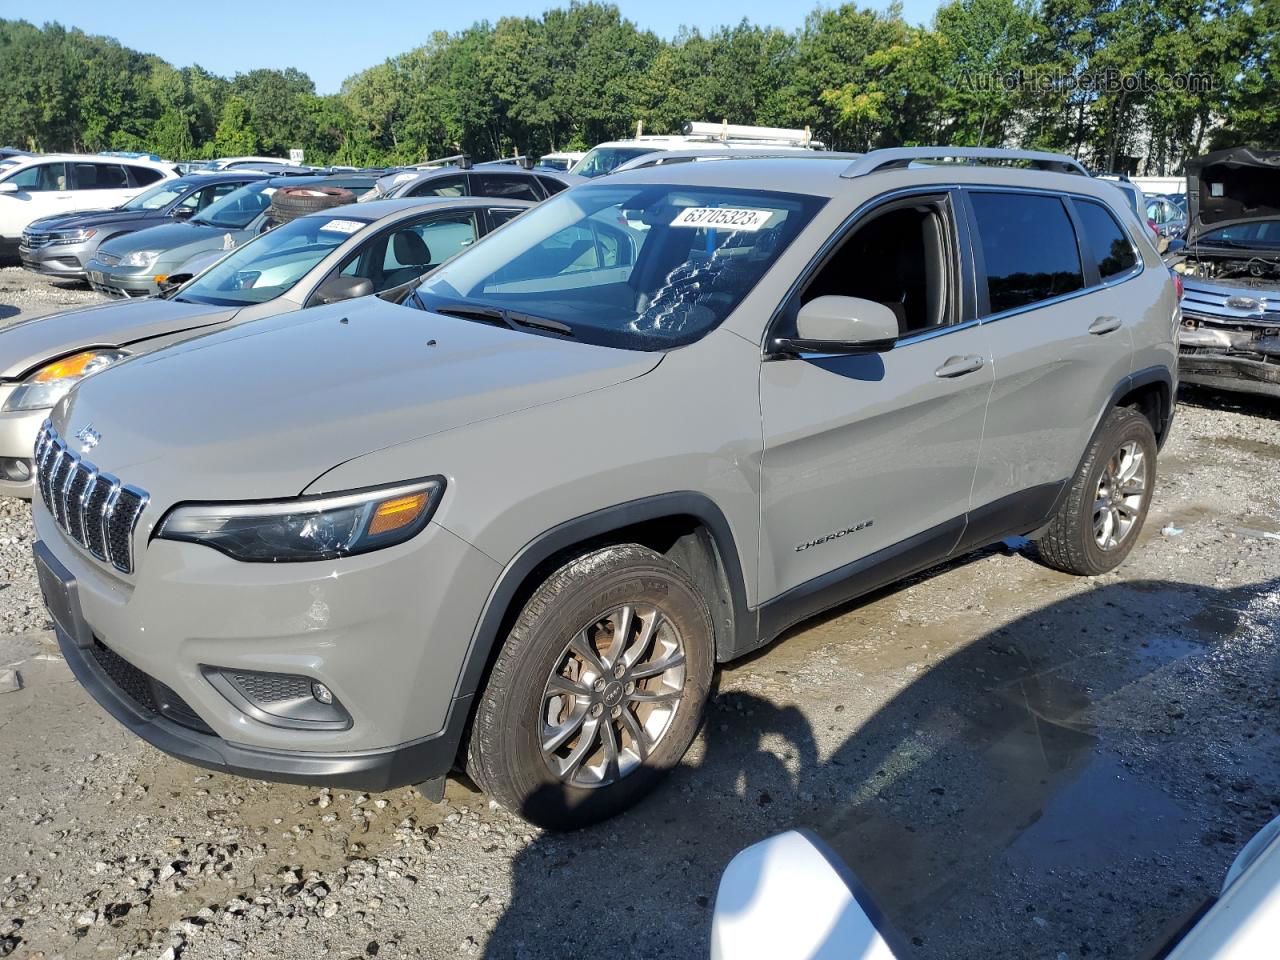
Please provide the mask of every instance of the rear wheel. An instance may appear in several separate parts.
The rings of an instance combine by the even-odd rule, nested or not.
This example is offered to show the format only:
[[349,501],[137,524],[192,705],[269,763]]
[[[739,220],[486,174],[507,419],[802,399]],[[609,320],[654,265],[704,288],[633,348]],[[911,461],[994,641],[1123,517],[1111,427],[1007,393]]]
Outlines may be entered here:
[[559,829],[581,826],[611,816],[636,802],[683,756],[696,731],[712,676],[712,626],[706,603],[681,567],[640,545],[621,545],[597,550],[565,565],[545,580],[522,609],[500,653],[477,708],[468,747],[467,771],[488,793],[532,822]]
[[1149,510],[1156,474],[1156,438],[1149,422],[1142,413],[1129,407],[1112,410],[1085,456],[1052,523],[1037,542],[1041,559],[1050,566],[1076,575],[1096,575],[1110,571],[1122,562],[1133,548]]

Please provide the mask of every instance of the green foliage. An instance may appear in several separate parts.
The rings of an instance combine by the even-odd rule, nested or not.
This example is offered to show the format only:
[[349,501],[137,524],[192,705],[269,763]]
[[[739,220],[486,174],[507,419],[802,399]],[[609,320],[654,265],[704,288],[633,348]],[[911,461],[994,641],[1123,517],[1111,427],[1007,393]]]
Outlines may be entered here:
[[[147,149],[173,159],[246,154],[280,155],[302,146],[309,161],[357,165],[406,163],[466,150],[479,158],[577,148],[631,134],[639,121],[649,133],[677,132],[687,119],[806,128],[834,148],[860,150],[895,144],[1023,145],[1070,152],[1101,168],[1139,167],[1145,172],[1174,172],[1187,157],[1232,142],[1280,147],[1280,4],[1275,0],[949,0],[928,27],[908,24],[896,4],[881,11],[849,4],[815,10],[794,34],[743,22],[709,31],[683,30],[669,42],[639,28],[610,3],[573,1],[536,17],[510,17],[428,37],[422,45],[348,78],[337,95],[318,95],[310,78],[294,68],[255,70],[227,79],[194,66],[182,68],[74,29],[0,20],[0,142],[40,150]],[[1210,89],[1188,89],[1160,78],[1196,74],[1211,81]],[[1101,89],[1084,81],[1100,74],[1144,80]]]

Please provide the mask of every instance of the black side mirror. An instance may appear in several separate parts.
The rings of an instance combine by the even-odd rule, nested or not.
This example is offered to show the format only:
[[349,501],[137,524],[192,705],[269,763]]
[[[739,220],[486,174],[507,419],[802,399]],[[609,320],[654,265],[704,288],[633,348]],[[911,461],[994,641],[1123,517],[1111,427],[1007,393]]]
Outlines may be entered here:
[[330,278],[321,284],[315,291],[314,297],[316,304],[328,304],[366,296],[374,293],[374,284],[369,278],[336,276]]
[[186,272],[168,275],[165,279],[158,284],[160,293],[165,294],[171,292],[191,279],[195,274]]
[[170,211],[170,216],[178,220],[187,220],[194,216],[196,210],[189,207],[176,206]]

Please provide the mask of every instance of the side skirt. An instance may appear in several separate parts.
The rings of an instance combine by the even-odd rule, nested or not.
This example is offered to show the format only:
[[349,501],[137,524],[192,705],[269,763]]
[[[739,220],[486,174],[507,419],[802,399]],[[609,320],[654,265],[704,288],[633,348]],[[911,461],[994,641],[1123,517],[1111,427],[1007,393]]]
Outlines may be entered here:
[[1063,481],[1038,486],[1011,495],[972,511],[967,517],[956,518],[801,584],[766,602],[759,609],[757,647],[765,645],[799,622],[911,575],[954,556],[959,556],[1009,536],[1025,535],[1042,527],[1050,518],[1067,483]]

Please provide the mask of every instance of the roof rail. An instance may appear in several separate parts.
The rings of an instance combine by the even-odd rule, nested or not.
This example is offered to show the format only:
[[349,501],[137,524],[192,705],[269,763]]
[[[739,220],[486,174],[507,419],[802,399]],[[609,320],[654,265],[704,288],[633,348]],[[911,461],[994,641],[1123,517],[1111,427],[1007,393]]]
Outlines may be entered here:
[[1089,176],[1087,169],[1077,160],[1067,155],[1044,152],[980,147],[895,147],[870,151],[850,164],[840,176],[847,178],[855,178],[886,169],[907,167],[914,162],[940,160],[1005,161],[1023,161],[1040,170]]
[[529,170],[534,166],[534,162],[532,158],[527,155],[522,154],[510,157],[506,157],[477,163],[473,166],[516,166],[522,169]]
[[428,159],[418,164],[410,165],[409,169],[426,169],[454,164],[461,169],[471,169],[471,155],[465,152],[445,157]]
[[852,153],[809,150],[761,145],[756,147],[746,147],[718,149],[708,148],[681,150],[656,151],[633,158],[620,165],[611,172],[616,173],[675,163],[712,160],[783,159],[794,159],[801,158],[818,160],[853,159],[863,155]]

